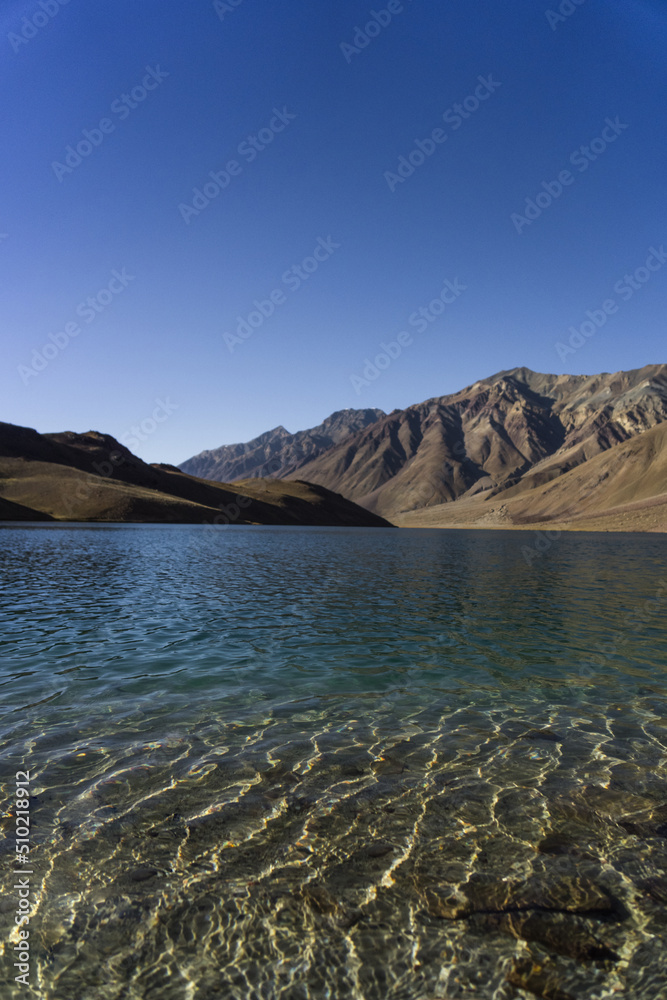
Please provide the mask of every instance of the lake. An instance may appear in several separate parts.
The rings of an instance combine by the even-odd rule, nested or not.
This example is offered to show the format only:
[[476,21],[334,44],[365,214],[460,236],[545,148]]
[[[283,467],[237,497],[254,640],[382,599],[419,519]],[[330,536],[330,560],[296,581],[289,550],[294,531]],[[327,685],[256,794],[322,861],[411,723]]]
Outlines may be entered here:
[[[0,528],[2,582],[0,747],[3,830],[0,987],[3,997],[33,996],[53,1000],[398,1000],[628,997],[653,1000],[667,991],[667,538],[663,535],[570,533],[550,538],[533,532],[122,525],[7,526]],[[14,981],[16,772],[30,771],[30,988]]]

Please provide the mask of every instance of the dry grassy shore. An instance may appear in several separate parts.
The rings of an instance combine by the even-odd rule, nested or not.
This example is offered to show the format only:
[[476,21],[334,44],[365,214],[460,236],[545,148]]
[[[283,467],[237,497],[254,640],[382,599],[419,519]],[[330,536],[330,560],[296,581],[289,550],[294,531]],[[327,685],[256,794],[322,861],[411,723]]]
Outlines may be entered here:
[[582,512],[566,517],[539,520],[515,521],[509,504],[493,504],[492,500],[485,505],[478,500],[459,501],[394,516],[393,523],[400,527],[411,528],[502,529],[551,532],[562,531],[667,532],[667,492],[648,500],[620,505],[597,512]]

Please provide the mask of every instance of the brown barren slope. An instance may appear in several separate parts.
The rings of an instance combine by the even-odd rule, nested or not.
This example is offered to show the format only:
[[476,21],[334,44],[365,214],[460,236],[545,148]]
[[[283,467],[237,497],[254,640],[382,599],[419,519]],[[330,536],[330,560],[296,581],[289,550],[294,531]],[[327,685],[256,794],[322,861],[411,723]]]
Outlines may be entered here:
[[394,520],[410,511],[454,501],[487,491],[498,492],[532,476],[534,484],[546,483],[624,441],[634,439],[667,419],[667,365],[653,365],[632,371],[588,376],[550,375],[519,368],[490,377],[449,396],[438,397],[404,410],[397,410],[300,468],[299,475],[311,482],[320,483]]
[[308,484],[278,483],[262,488],[262,480],[252,480],[253,490],[244,491],[238,484],[215,483],[189,476],[172,467],[144,463],[111,437],[97,432],[42,435],[31,429],[0,423],[0,514],[4,520],[37,520],[182,523],[388,526],[388,522],[338,495],[320,487],[311,488]]
[[583,530],[616,530],[667,531],[667,423],[657,426],[592,458],[573,469],[542,485],[532,485],[530,477],[514,486],[491,495],[471,497],[398,516],[395,520],[398,525],[416,527],[520,527]]

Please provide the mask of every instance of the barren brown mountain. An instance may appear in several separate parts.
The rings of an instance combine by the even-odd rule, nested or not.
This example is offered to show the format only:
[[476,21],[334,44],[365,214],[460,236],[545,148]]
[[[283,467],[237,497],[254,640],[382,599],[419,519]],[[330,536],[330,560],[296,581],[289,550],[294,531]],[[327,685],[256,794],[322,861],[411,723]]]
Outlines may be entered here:
[[180,465],[181,470],[191,475],[219,481],[234,481],[240,478],[265,477],[287,478],[294,475],[300,467],[319,456],[330,448],[350,438],[385,415],[383,410],[376,409],[347,409],[333,413],[317,427],[291,434],[281,425],[244,444],[224,445],[216,449],[203,451]]
[[523,527],[578,530],[667,531],[667,423],[662,423],[600,453],[545,483],[540,483],[540,476],[526,476],[517,484],[506,489],[479,493],[456,501],[398,515],[394,520],[398,525],[416,527],[473,527],[504,528]]
[[[655,365],[632,371],[589,376],[547,375],[519,367],[481,380],[463,390],[387,414],[375,409],[338,411],[317,428],[291,435],[280,427],[245,445],[227,446],[195,457],[181,467],[145,464],[111,437],[94,432],[39,435],[35,430],[0,424],[0,517],[7,520],[40,519],[197,522],[228,519],[237,523],[296,524],[383,524],[382,517],[403,526],[523,527],[537,525],[667,531],[667,365]],[[183,473],[183,467],[225,471],[228,482],[212,481]],[[256,478],[266,464],[277,478]]]
[[[614,510],[612,526],[660,527],[663,522],[661,494],[666,492],[663,429],[648,433],[667,421],[667,365],[652,365],[633,371],[584,376],[540,374],[523,367],[504,371],[458,391],[382,416],[310,460],[278,472],[279,477],[297,474],[305,481],[321,484],[400,524],[456,525],[461,524],[518,526],[555,518],[599,517],[603,511]],[[640,516],[637,508],[621,516],[618,506],[630,504],[649,505],[653,513]],[[244,474],[227,454],[226,474],[230,480]]]
[[0,520],[52,520],[78,521],[246,524],[388,526],[385,520],[322,487],[300,482],[252,481],[247,490],[238,485],[212,482],[186,475],[171,465],[147,465],[112,437],[92,431],[87,433],[40,434],[31,429],[0,422]]
[[525,487],[543,485],[606,450],[640,434],[667,419],[667,366],[661,364],[634,371],[590,376],[546,375],[519,368],[497,374],[451,395],[437,398],[388,415],[361,433],[299,469],[300,477],[336,489],[366,507],[391,518],[408,511],[482,493],[492,494],[521,482]]

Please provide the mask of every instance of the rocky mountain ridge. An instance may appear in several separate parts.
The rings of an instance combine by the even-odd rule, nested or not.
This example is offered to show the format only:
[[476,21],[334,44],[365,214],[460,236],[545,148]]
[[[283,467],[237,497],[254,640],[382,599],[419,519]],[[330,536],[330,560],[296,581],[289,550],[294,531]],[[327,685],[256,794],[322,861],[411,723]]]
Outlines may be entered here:
[[[459,391],[379,416],[312,457],[292,451],[290,463],[280,466],[274,474],[286,478],[298,476],[338,492],[373,511],[391,519],[427,508],[445,506],[475,497],[487,499],[508,490],[523,491],[542,488],[608,450],[639,437],[667,420],[667,365],[662,364],[624,372],[583,375],[540,374],[524,367],[499,372]],[[227,452],[225,470],[230,481],[244,473]]]
[[243,478],[264,477],[288,478],[293,476],[301,466],[315,459],[332,447],[353,436],[385,415],[383,410],[368,408],[359,410],[347,409],[334,412],[318,426],[292,434],[281,425],[246,443],[227,445],[204,451],[182,463],[179,468],[188,474],[215,480],[230,481]]
[[298,469],[300,476],[338,490],[368,508],[392,516],[410,510],[450,502],[485,491],[495,493],[521,483],[532,486],[546,483],[609,449],[667,420],[667,365],[655,365],[628,372],[587,376],[547,375],[520,368],[499,373],[451,395],[435,398],[385,417],[355,437]]

